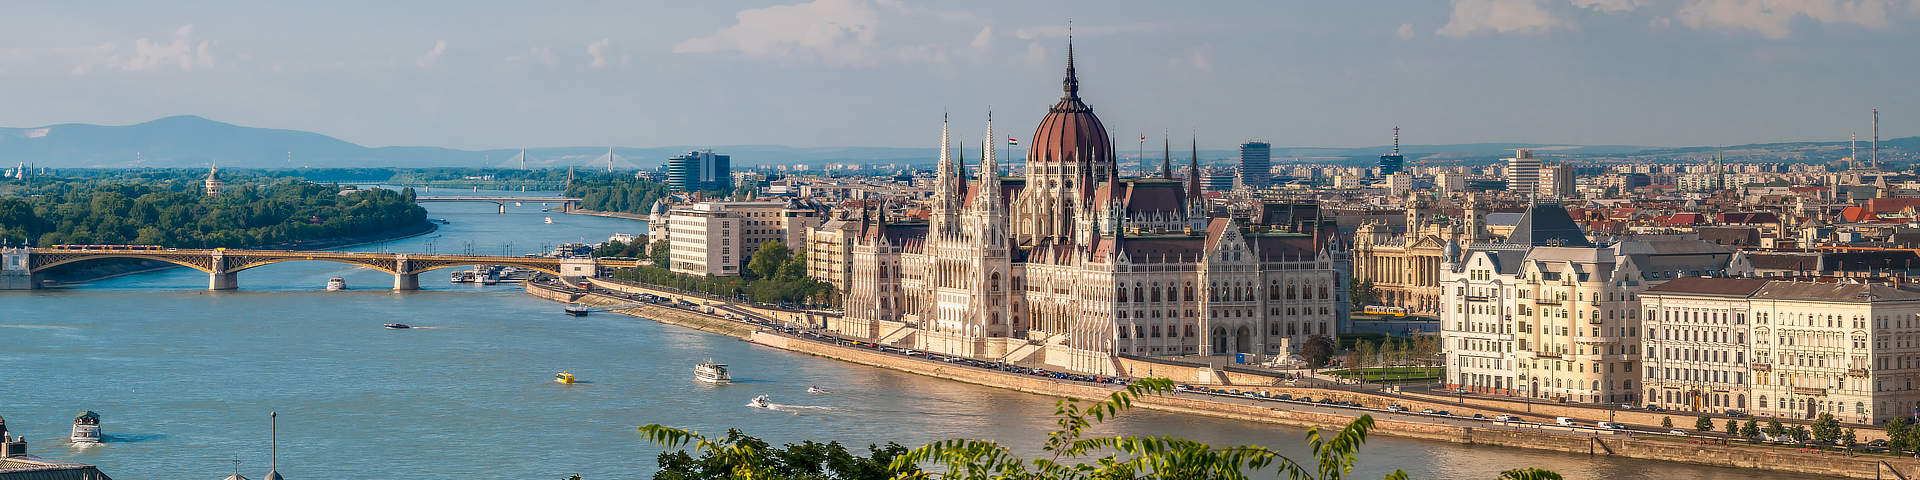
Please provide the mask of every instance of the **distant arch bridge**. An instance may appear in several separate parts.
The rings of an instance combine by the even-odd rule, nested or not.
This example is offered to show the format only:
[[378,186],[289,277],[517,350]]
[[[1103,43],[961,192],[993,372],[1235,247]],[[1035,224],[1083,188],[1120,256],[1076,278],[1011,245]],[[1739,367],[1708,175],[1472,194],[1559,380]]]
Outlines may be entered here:
[[415,201],[419,203],[432,202],[479,202],[494,203],[499,206],[499,213],[505,214],[507,204],[512,203],[517,204],[529,202],[554,203],[560,203],[560,212],[564,213],[578,206],[582,199],[567,197],[521,196],[416,196]]
[[36,289],[45,271],[62,265],[100,259],[144,259],[174,264],[208,273],[210,290],[227,290],[238,288],[237,272],[257,267],[293,261],[324,261],[365,267],[395,275],[394,290],[417,290],[419,273],[436,269],[461,266],[486,265],[514,266],[561,276],[596,276],[602,267],[629,268],[637,265],[637,260],[611,260],[607,259],[383,253],[336,251],[303,251],[220,249],[175,249],[146,246],[88,246],[53,248],[8,248],[0,252],[0,289]]

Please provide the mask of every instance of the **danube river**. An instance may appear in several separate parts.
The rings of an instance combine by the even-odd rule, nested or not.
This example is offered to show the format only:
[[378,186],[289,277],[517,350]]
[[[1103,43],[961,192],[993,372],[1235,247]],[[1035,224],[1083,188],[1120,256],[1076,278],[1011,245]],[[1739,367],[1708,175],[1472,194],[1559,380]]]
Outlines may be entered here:
[[[242,271],[238,291],[208,292],[206,274],[183,269],[138,274],[57,290],[0,292],[0,418],[40,456],[95,464],[120,479],[214,479],[231,473],[236,458],[243,474],[260,479],[269,462],[268,411],[280,412],[280,470],[290,478],[471,478],[560,479],[577,472],[590,479],[650,477],[659,450],[642,442],[634,427],[658,422],[717,434],[734,427],[778,443],[820,438],[859,446],[892,440],[911,446],[954,436],[995,439],[1032,452],[1051,427],[1052,399],[864,367],[749,345],[737,340],[620,315],[564,316],[558,304],[532,299],[513,286],[450,285],[445,270],[422,276],[418,292],[392,293],[390,275],[325,262],[294,262]],[[1397,467],[1420,479],[1485,479],[1508,467],[1545,467],[1578,479],[1790,479],[1791,475],[1372,437],[1352,478],[1376,478]],[[452,221],[433,234],[355,249],[418,252],[526,253],[561,242],[602,240],[614,232],[642,232],[639,221],[556,214],[549,225],[533,203],[499,215],[489,203],[429,203],[430,216]],[[1181,435],[1218,444],[1263,444],[1303,455],[1302,430],[1136,410],[1109,425],[1118,431]],[[107,443],[83,449],[63,444],[71,419],[81,409],[100,412]],[[707,358],[731,364],[738,383],[719,387],[693,382],[690,367]],[[769,412],[743,406],[761,393],[780,407]],[[565,369],[587,382],[564,387],[549,380]],[[350,291],[323,292],[328,277],[345,277]],[[385,331],[387,322],[406,322],[423,328]],[[807,394],[808,385],[821,385],[833,394]]]

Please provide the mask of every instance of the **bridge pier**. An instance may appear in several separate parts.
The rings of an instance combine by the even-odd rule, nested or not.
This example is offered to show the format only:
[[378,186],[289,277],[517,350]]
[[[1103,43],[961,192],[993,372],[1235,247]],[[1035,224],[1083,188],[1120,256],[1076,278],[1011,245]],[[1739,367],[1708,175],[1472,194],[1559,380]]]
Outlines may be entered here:
[[209,290],[233,290],[237,289],[237,273],[210,273]]
[[411,291],[419,289],[419,280],[417,272],[410,274],[395,274],[393,290],[398,291]]
[[498,207],[498,214],[505,214],[506,210],[505,203],[501,202],[502,203],[497,203]]
[[30,266],[31,250],[24,247],[8,247],[0,249],[0,290],[27,290],[39,288],[43,275],[32,271]]

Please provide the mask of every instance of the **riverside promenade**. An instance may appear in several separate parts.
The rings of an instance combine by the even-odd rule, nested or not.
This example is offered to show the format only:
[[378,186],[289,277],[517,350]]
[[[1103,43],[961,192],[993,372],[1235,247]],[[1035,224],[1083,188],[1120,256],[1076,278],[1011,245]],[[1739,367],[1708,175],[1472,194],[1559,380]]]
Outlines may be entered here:
[[[1490,418],[1508,411],[1437,400],[1427,401],[1359,391],[1305,387],[1183,387],[1182,391],[1139,398],[1133,404],[1143,408],[1305,428],[1340,428],[1362,415],[1373,415],[1377,434],[1462,444],[1497,446],[1826,476],[1865,479],[1908,479],[1920,477],[1920,460],[1880,455],[1860,455],[1641,432],[1553,425],[1550,418],[1516,415],[1524,421],[1499,422]],[[669,290],[601,280],[582,280],[588,283],[528,282],[524,287],[529,294],[548,300],[593,305],[625,305],[614,312],[739,338],[759,345],[849,362],[950,380],[1061,398],[1102,398],[1119,390],[1124,379],[1093,377],[931,355],[844,338],[806,329],[808,313],[772,311]],[[669,299],[672,303],[639,304],[646,294]],[[1427,408],[1451,410],[1451,417],[1415,413]],[[1392,401],[1408,410],[1391,412],[1382,401]]]

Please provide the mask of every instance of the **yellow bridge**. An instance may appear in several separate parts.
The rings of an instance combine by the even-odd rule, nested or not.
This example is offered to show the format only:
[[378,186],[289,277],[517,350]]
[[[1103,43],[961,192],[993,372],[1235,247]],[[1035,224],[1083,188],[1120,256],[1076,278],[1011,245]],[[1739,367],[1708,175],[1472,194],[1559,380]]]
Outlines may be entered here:
[[323,261],[361,266],[395,275],[394,290],[418,290],[418,274],[440,268],[479,265],[499,265],[530,269],[560,276],[596,277],[602,267],[614,268],[633,267],[638,261],[585,258],[559,258],[322,251],[245,250],[239,249],[177,249],[143,246],[88,246],[49,248],[8,248],[0,252],[0,289],[37,289],[43,272],[61,265],[103,259],[142,259],[169,263],[205,272],[210,275],[209,290],[237,289],[237,273],[251,268],[292,261]]

